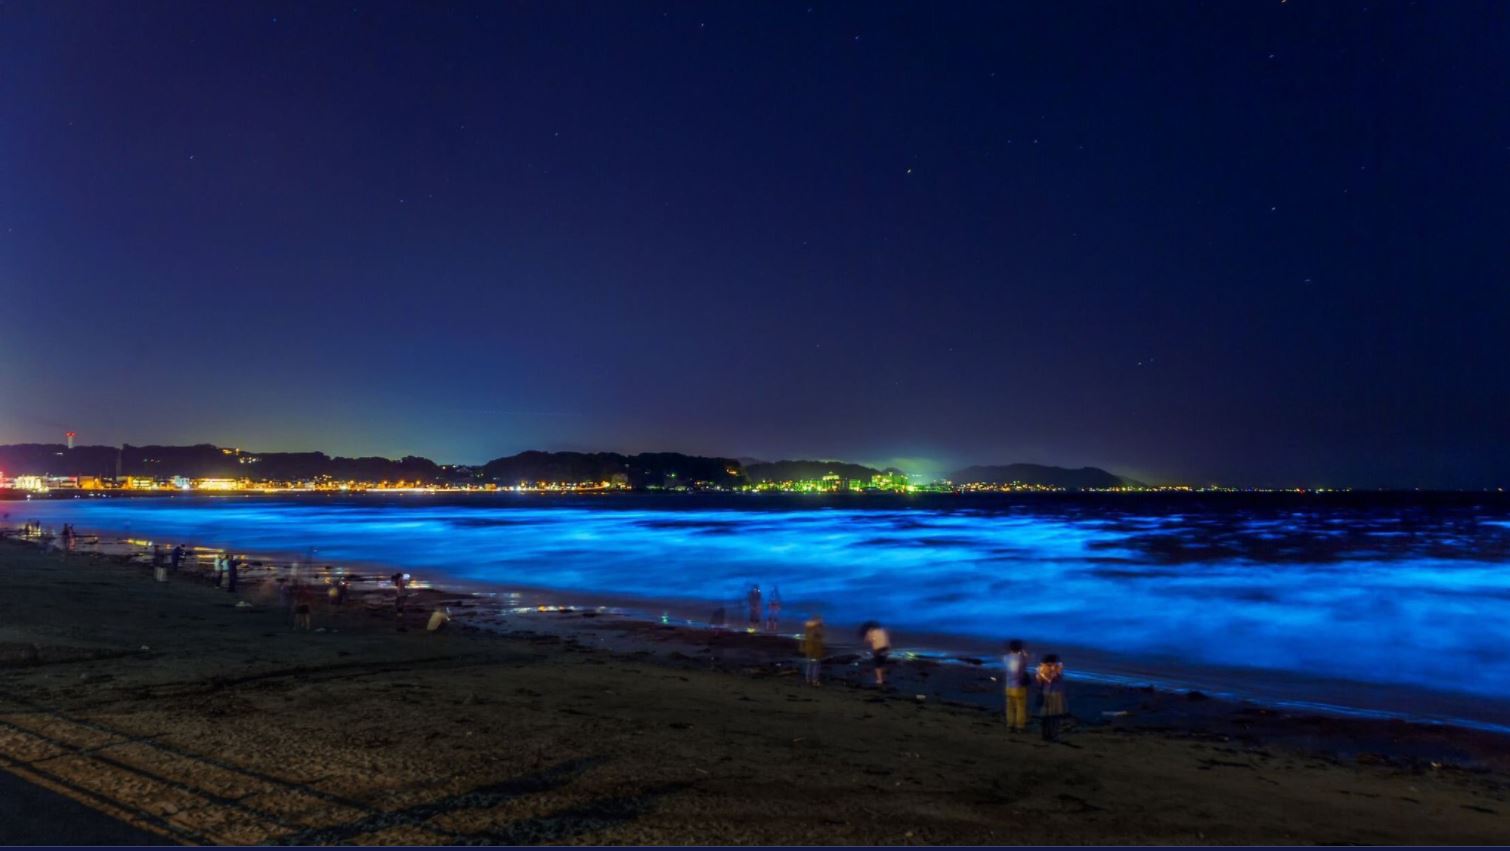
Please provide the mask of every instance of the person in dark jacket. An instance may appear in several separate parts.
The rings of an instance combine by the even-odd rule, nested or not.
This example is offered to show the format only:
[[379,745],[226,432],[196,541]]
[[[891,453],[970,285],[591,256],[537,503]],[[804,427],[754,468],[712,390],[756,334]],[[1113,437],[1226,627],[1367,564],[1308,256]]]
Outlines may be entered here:
[[1064,667],[1058,656],[1053,653],[1044,656],[1037,670],[1036,678],[1041,690],[1042,698],[1042,736],[1044,740],[1053,741],[1057,739],[1063,719],[1068,715],[1067,703],[1064,686]]

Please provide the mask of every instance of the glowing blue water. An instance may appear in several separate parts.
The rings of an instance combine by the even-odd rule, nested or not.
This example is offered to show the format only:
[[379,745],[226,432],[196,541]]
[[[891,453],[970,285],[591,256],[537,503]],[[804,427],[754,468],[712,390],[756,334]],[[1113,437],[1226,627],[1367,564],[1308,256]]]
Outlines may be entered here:
[[1390,686],[1454,693],[1495,707],[1510,706],[1510,526],[1502,508],[1340,507],[1203,507],[1116,505],[952,500],[928,503],[851,502],[840,508],[752,497],[707,501],[688,498],[458,499],[415,497],[394,499],[85,499],[9,504],[14,523],[25,519],[233,547],[259,553],[301,553],[317,547],[320,560],[391,564],[488,583],[620,596],[704,613],[725,604],[736,622],[750,582],[779,587],[791,619],[821,608],[832,622],[881,618],[900,635],[952,635],[984,642],[1020,635],[1044,646],[1083,647],[1144,672],[1202,667]]

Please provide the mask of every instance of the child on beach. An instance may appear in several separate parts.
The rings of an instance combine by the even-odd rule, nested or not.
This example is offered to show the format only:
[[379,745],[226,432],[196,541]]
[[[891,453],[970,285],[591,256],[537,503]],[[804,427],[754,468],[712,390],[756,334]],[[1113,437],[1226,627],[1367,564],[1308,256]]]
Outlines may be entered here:
[[821,666],[825,651],[825,627],[821,615],[815,613],[805,622],[801,645],[801,649],[805,658],[805,673],[807,684],[815,686],[820,686]]
[[1010,640],[1003,660],[1005,676],[1006,718],[1010,732],[1020,732],[1026,729],[1028,722],[1028,691],[1030,683],[1029,664],[1030,659],[1022,640]]
[[886,672],[889,662],[889,656],[891,645],[887,631],[877,621],[867,621],[862,626],[860,631],[862,639],[871,651],[873,660],[876,684],[878,688],[884,688]]
[[773,586],[767,605],[767,615],[765,627],[768,632],[778,632],[779,621],[782,604],[779,590],[779,586]]
[[1058,656],[1053,653],[1044,656],[1038,667],[1036,677],[1042,692],[1042,738],[1047,741],[1056,741],[1062,721],[1068,714],[1063,678],[1064,667]]

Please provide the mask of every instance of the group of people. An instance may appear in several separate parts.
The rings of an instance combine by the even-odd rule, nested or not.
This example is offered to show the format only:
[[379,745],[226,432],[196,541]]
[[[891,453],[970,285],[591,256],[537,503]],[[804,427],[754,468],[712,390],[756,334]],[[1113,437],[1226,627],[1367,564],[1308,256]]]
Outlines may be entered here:
[[[762,592],[759,584],[753,584],[747,595],[747,610],[749,627],[753,630],[759,630],[763,627],[766,632],[778,632],[782,602],[779,587],[773,586],[769,596],[765,598],[765,606],[762,610]],[[762,622],[762,611],[764,611],[764,619]]]
[[233,593],[237,591],[242,563],[241,559],[228,553],[220,553],[215,556],[214,565],[217,584],[229,593]]
[[[0,520],[0,525],[4,525],[0,531],[0,535],[14,535],[24,538],[37,538],[42,536],[43,532],[41,522],[35,520],[23,522],[20,527],[13,530],[11,526],[9,513],[4,513]],[[71,529],[71,524],[66,527]]]
[[[1057,654],[1045,654],[1034,669],[1024,641],[1014,639],[1008,643],[1002,661],[1005,672],[1005,713],[1009,731],[1022,732],[1027,729],[1030,717],[1029,700],[1030,688],[1036,684],[1040,693],[1040,715],[1042,738],[1051,741],[1056,740],[1069,713],[1065,691],[1063,663]],[[812,686],[821,686],[821,668],[826,655],[826,627],[821,614],[814,614],[806,622],[798,644],[804,660],[805,681]],[[888,630],[877,621],[866,621],[859,629],[861,641],[870,654],[876,686],[885,689],[887,672],[890,665],[891,641]]]
[[170,551],[165,552],[162,543],[153,543],[152,562],[154,567],[163,567],[166,560],[172,572],[176,574],[182,566],[188,554],[187,548],[182,544],[175,545]]
[[1064,682],[1064,665],[1057,654],[1045,654],[1030,675],[1030,656],[1023,642],[1015,639],[1008,643],[1003,659],[1005,672],[1005,699],[1006,718],[1009,729],[1015,732],[1026,731],[1029,719],[1029,689],[1035,682],[1041,694],[1041,727],[1043,739],[1051,741],[1057,739],[1064,720],[1069,715]]

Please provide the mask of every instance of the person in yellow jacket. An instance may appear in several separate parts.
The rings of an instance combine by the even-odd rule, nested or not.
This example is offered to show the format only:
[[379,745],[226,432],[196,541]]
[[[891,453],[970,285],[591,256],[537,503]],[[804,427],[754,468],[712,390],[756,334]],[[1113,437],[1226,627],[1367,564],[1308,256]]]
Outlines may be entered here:
[[814,614],[805,622],[800,644],[805,661],[805,673],[807,684],[815,686],[820,685],[821,664],[825,654],[825,627],[821,615]]
[[1030,670],[1030,657],[1022,641],[1015,639],[1009,642],[1003,661],[1005,676],[1006,717],[1009,729],[1014,732],[1025,731],[1028,725],[1028,691],[1033,676]]

